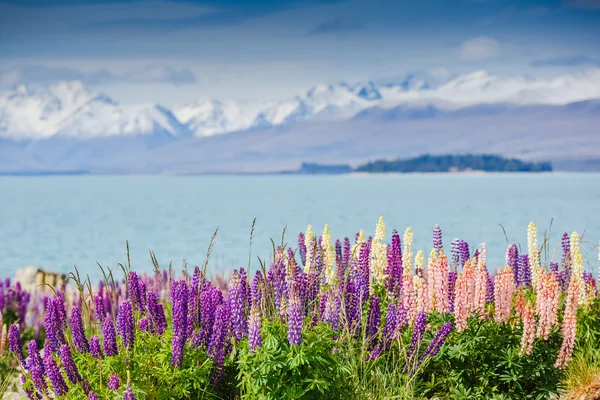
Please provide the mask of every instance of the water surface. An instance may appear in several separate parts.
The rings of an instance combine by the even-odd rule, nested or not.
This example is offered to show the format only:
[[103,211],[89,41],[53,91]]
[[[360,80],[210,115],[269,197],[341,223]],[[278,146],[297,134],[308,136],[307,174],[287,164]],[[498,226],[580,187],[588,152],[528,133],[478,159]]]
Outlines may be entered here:
[[360,176],[207,176],[183,177],[102,176],[0,177],[0,276],[13,275],[15,269],[29,264],[56,271],[68,272],[75,266],[92,277],[99,278],[100,273],[96,263],[112,267],[126,260],[126,239],[130,243],[132,266],[139,270],[149,271],[153,268],[147,251],[154,250],[162,267],[172,261],[174,266],[181,267],[184,259],[191,264],[202,264],[212,233],[219,228],[210,266],[214,272],[248,265],[251,221],[257,219],[252,248],[252,267],[257,268],[256,256],[267,257],[271,254],[271,238],[279,244],[283,228],[287,227],[286,241],[295,245],[298,233],[311,224],[320,233],[327,222],[334,238],[352,237],[361,228],[372,234],[379,216],[384,216],[390,237],[393,227],[402,232],[409,225],[415,234],[415,248],[429,252],[431,245],[431,229],[436,222],[442,226],[446,248],[455,236],[475,245],[485,241],[488,247],[488,263],[490,268],[502,265],[506,246],[503,226],[510,241],[526,246],[526,229],[529,221],[536,221],[541,238],[553,219],[551,234],[552,251],[563,231],[585,233],[583,247],[590,264],[587,269],[597,269],[597,249],[592,249],[600,238],[600,174],[459,174]]

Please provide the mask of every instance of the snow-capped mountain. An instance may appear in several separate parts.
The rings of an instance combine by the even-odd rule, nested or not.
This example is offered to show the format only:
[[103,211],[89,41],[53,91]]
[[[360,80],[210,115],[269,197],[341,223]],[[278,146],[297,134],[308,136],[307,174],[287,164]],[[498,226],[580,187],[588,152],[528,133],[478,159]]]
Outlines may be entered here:
[[[484,70],[458,76],[446,81],[428,81],[416,73],[395,81],[382,82],[319,84],[297,96],[273,102],[251,101],[225,101],[213,99],[202,99],[189,104],[173,107],[172,111],[157,105],[120,105],[105,94],[88,89],[81,82],[61,82],[37,91],[23,85],[0,95],[0,137],[19,139],[40,139],[54,137],[92,138],[110,136],[143,135],[165,135],[175,137],[194,135],[200,137],[246,130],[252,128],[276,126],[307,121],[347,120],[370,108],[376,107],[386,109],[399,106],[451,110],[483,104],[510,104],[515,106],[537,104],[561,105],[600,97],[600,68],[552,77],[534,78],[492,75]],[[157,71],[150,70],[150,76]]]
[[98,137],[136,135],[168,135],[176,137],[189,135],[188,129],[178,121],[168,109],[158,105],[120,105],[105,94],[88,89],[81,82],[61,82],[50,86],[43,90],[36,90],[22,85],[13,90],[0,94],[0,137],[19,139],[42,139],[52,137],[69,137],[83,139]]

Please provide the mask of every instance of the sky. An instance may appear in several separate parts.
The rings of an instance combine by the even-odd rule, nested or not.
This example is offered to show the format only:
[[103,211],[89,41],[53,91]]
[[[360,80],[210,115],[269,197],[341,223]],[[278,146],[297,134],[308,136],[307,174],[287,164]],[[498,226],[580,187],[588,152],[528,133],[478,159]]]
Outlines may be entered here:
[[200,98],[275,100],[295,95],[320,82],[395,81],[410,73],[422,74],[434,79],[446,79],[451,76],[483,69],[492,73],[536,76],[600,66],[600,0],[455,0],[347,0],[224,0],[192,1],[0,0],[0,87],[22,84],[43,85],[59,80],[79,80],[108,93],[122,103],[157,102],[168,105],[188,102]]

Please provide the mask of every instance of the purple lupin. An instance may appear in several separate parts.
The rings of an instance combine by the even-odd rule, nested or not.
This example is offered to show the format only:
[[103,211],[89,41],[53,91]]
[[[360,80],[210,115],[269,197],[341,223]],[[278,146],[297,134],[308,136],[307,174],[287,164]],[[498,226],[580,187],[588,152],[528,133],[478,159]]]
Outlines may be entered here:
[[90,352],[93,357],[99,359],[103,359],[104,357],[98,336],[95,335],[90,338]]
[[298,236],[298,246],[301,259],[302,265],[306,265],[306,258],[307,250],[305,242],[305,236],[301,231]]
[[342,268],[341,275],[343,276],[346,270],[348,269],[351,257],[351,246],[350,241],[348,237],[345,237],[344,239],[342,255]]
[[24,357],[22,347],[20,336],[20,330],[18,324],[15,323],[10,326],[8,334],[9,346],[10,351],[16,354],[23,368],[27,368],[27,364]]
[[116,335],[115,327],[112,318],[109,316],[104,319],[103,326],[103,340],[104,348],[106,356],[116,356],[118,352],[117,350]]
[[248,340],[250,352],[254,352],[257,348],[262,346],[261,322],[261,318],[259,304],[258,302],[253,302],[250,313],[248,327],[248,334],[249,336]]
[[433,247],[435,250],[438,257],[443,246],[442,241],[442,232],[440,226],[436,224],[433,229]]
[[81,308],[77,307],[73,307],[71,313],[71,317],[70,322],[73,341],[73,345],[78,352],[83,353],[89,352],[89,343],[85,335],[83,324]]
[[76,383],[81,382],[81,375],[80,375],[72,355],[71,353],[71,349],[68,344],[64,344],[60,346],[60,360],[67,375],[72,383]]
[[287,333],[288,340],[291,345],[298,345],[302,343],[302,336],[301,334],[303,322],[302,306],[296,282],[292,282],[289,292],[288,313],[288,335]]
[[[53,389],[57,396],[62,396],[68,392],[68,387],[62,375],[51,351],[45,352],[44,357],[44,367],[46,371],[47,375],[49,379],[52,384]],[[36,383],[36,387],[39,391],[40,389]]]
[[520,286],[527,287],[531,287],[531,273],[528,255],[524,253],[524,255],[519,256],[518,260],[519,280]]
[[415,324],[411,341],[411,345],[407,354],[407,359],[410,360],[417,351],[421,343],[425,329],[427,320],[426,314],[422,312],[417,314]]
[[115,374],[113,372],[110,377],[107,385],[108,389],[115,391],[119,389],[120,385],[121,385],[119,377]]
[[383,346],[387,349],[394,337],[394,333],[396,330],[396,319],[397,305],[395,300],[392,300],[388,305],[386,312],[386,317],[383,335]]
[[459,243],[459,248],[460,264],[463,268],[465,264],[470,258],[469,246],[467,242],[463,240],[462,239]]
[[366,324],[366,331],[365,329],[366,340],[373,345],[376,344],[377,339],[379,332],[379,327],[381,322],[381,318],[380,299],[378,296],[371,296],[369,302],[369,309]]
[[420,358],[415,368],[415,369],[428,357],[433,357],[437,355],[445,341],[448,336],[452,330],[453,326],[452,322],[445,322],[442,326],[438,331]]
[[99,322],[103,322],[104,319],[106,315],[106,313],[104,305],[104,301],[103,297],[99,294],[97,294],[94,298],[95,314],[96,318]]
[[247,333],[246,316],[246,302],[244,290],[242,286],[241,277],[237,270],[234,270],[230,278],[229,291],[229,296],[231,307],[231,321],[233,334],[237,341],[241,341]]
[[134,343],[134,326],[132,305],[130,301],[126,300],[118,307],[117,322],[117,329],[121,338],[122,336],[124,346],[129,350],[133,349]]

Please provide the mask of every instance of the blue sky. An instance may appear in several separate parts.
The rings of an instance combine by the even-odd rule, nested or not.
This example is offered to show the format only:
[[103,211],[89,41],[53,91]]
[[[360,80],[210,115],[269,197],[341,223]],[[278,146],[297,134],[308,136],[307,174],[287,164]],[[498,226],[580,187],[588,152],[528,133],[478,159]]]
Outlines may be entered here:
[[[46,73],[51,77],[87,76],[100,70],[114,78],[92,81],[123,102],[147,100],[169,103],[204,96],[224,98],[279,98],[293,94],[315,83],[345,80],[392,79],[414,71],[425,71],[439,76],[485,69],[493,73],[539,75],[600,65],[600,0],[531,1],[485,0],[355,0],[347,1],[275,0],[244,1],[240,0],[202,1],[63,1],[0,0],[0,72],[22,68],[42,68],[35,76],[42,82]],[[186,82],[132,81],[133,73],[150,65],[169,66],[177,72],[189,72],[195,79]]]

